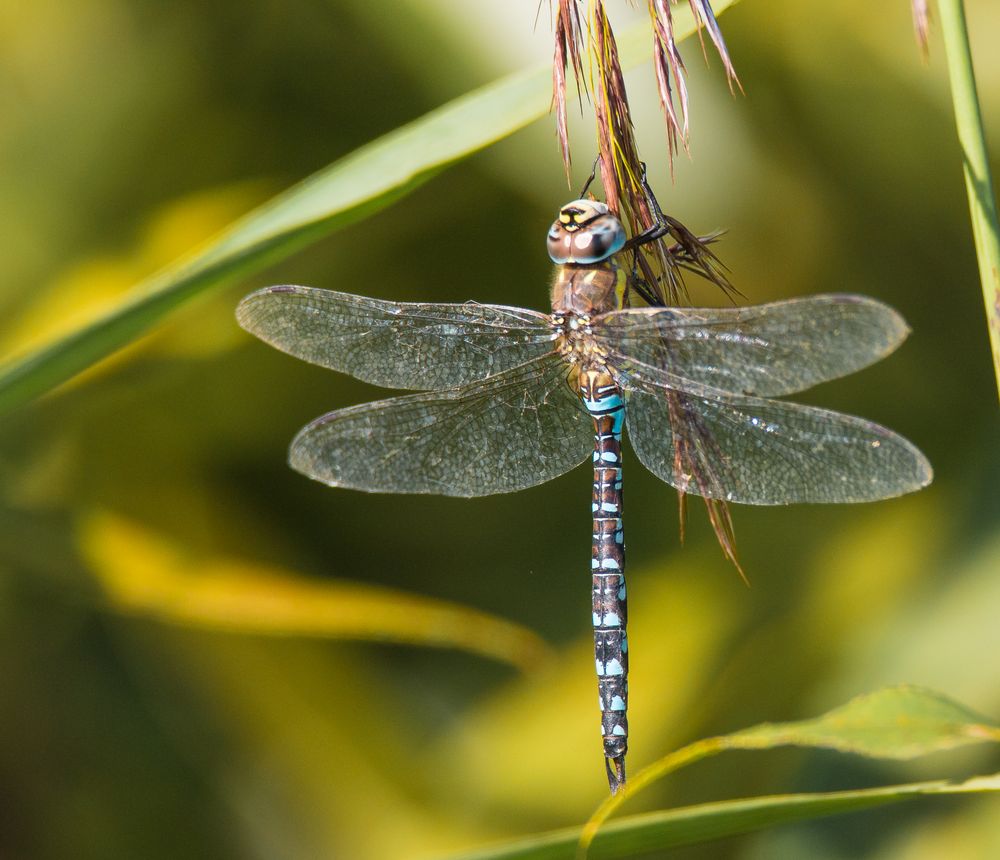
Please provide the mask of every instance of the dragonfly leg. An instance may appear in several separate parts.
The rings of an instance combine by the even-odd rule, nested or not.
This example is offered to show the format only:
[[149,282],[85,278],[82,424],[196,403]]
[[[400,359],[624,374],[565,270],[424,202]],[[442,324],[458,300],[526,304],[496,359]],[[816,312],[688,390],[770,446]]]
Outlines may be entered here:
[[596,177],[599,161],[600,163],[600,155],[594,161],[591,172],[582,189],[577,198],[584,198],[586,195],[591,185],[594,181]]
[[679,256],[682,252],[697,258],[704,250],[704,246],[718,239],[718,234],[702,237],[697,236],[677,219],[664,213],[647,179],[645,163],[643,161],[640,181],[653,221],[652,225],[629,239],[624,246],[624,250],[636,250],[642,246],[661,239],[669,235],[677,241],[668,250],[672,255]]

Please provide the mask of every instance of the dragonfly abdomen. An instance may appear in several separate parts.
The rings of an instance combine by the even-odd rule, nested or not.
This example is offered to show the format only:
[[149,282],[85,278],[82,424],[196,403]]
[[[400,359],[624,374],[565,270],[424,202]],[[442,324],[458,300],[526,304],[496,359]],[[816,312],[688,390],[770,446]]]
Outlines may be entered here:
[[593,523],[592,561],[592,601],[595,653],[604,750],[609,783],[614,793],[625,781],[624,761],[627,750],[627,696],[628,648],[626,630],[627,610],[622,512],[621,442],[625,408],[621,392],[606,370],[586,370],[580,373],[580,394],[595,423],[594,476],[592,503]]

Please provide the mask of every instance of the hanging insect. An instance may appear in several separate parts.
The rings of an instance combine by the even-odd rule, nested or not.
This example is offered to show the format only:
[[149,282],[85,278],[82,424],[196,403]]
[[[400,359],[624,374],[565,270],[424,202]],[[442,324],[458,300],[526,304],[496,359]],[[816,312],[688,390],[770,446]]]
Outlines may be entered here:
[[341,409],[324,415],[302,429],[291,444],[290,463],[297,471],[331,486],[386,493],[425,493],[469,497],[516,491],[549,481],[593,456],[592,608],[604,758],[612,793],[624,785],[628,730],[628,660],[621,442],[626,427],[637,457],[650,471],[679,490],[725,504],[849,503],[883,499],[917,490],[931,481],[931,466],[918,449],[894,431],[854,416],[773,399],[858,370],[892,353],[909,331],[903,319],[888,306],[866,297],[844,294],[818,295],[756,306],[703,309],[680,307],[622,307],[629,289],[655,301],[627,264],[627,253],[676,230],[676,222],[663,216],[643,180],[659,223],[628,241],[621,223],[605,204],[582,197],[563,206],[548,233],[548,252],[556,267],[551,293],[551,313],[491,304],[398,303],[302,286],[273,286],[248,295],[239,305],[238,320],[246,330],[289,354],[374,384],[423,392]]

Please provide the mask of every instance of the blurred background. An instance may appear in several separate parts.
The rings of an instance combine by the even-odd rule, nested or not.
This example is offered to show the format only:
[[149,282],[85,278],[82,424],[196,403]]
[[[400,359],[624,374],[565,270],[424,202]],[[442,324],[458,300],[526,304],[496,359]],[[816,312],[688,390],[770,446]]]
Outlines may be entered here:
[[[0,425],[0,856],[14,858],[413,858],[581,822],[605,795],[589,622],[590,475],[585,468],[519,495],[472,500],[375,496],[326,489],[285,467],[286,445],[300,426],[325,411],[384,395],[376,389],[289,358],[241,333],[232,314],[242,294],[269,283],[301,283],[399,300],[479,300],[545,309],[550,271],[543,234],[568,192],[550,118],[441,175],[401,202],[261,274],[185,308],[167,327]],[[731,97],[716,56],[705,66],[695,39],[681,46],[691,74],[692,158],[679,157],[672,186],[652,72],[644,67],[628,77],[640,144],[664,208],[698,231],[728,229],[719,252],[750,303],[827,291],[864,292],[900,309],[914,333],[891,359],[800,399],[872,418],[910,437],[934,462],[936,482],[918,495],[872,505],[733,510],[740,556],[753,587],[747,589],[716,547],[699,500],[691,499],[686,546],[679,547],[676,494],[626,455],[632,661],[631,769],[703,735],[817,714],[857,694],[900,681],[931,686],[994,718],[1000,717],[1000,506],[997,402],[939,33],[924,65],[914,42],[908,2],[746,0],[719,19],[747,96]],[[0,2],[0,348],[9,356],[73,326],[267,197],[381,134],[498,75],[549,60],[551,28],[533,0],[494,2],[307,0]],[[983,858],[1000,856],[997,801],[972,797],[919,803],[676,851],[676,858]],[[763,793],[826,790],[998,771],[1000,753],[983,746],[900,765],[805,751],[730,754],[674,776],[628,808],[632,811]],[[986,0],[966,3],[990,139],[1000,142],[1000,7]],[[434,639],[440,616],[479,652],[368,639]],[[575,121],[576,187],[594,157],[590,116]],[[378,633],[379,617],[397,604],[411,634]],[[695,303],[722,303],[711,287],[689,280]]]

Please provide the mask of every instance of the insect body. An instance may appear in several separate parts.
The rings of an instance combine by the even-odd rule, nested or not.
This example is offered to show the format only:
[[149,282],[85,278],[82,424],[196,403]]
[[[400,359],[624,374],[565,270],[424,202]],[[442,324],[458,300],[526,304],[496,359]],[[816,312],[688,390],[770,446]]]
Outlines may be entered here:
[[871,501],[914,491],[931,481],[931,465],[913,445],[891,430],[849,415],[773,399],[860,369],[892,352],[908,333],[903,319],[885,304],[853,294],[822,295],[742,308],[621,307],[628,276],[618,261],[628,247],[622,225],[603,203],[580,199],[564,206],[548,235],[549,254],[557,265],[550,314],[502,305],[397,303],[301,286],[275,286],[250,294],[240,304],[237,317],[244,328],[289,354],[381,386],[414,389],[417,393],[334,411],[304,427],[291,444],[290,464],[300,472],[330,485],[374,492],[429,493],[468,497],[515,491],[543,483],[577,466],[593,451],[592,608],[604,754],[611,791],[624,785],[627,743],[628,651],[623,529],[621,439],[626,428],[638,459],[658,477],[684,492],[718,500],[761,505]]

